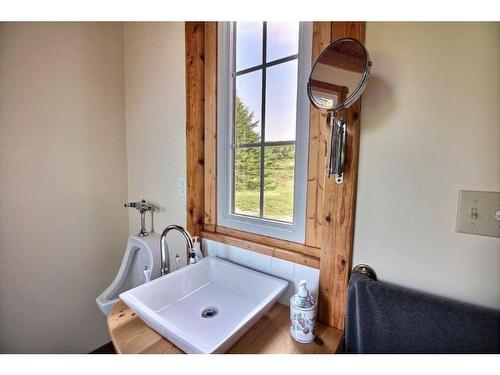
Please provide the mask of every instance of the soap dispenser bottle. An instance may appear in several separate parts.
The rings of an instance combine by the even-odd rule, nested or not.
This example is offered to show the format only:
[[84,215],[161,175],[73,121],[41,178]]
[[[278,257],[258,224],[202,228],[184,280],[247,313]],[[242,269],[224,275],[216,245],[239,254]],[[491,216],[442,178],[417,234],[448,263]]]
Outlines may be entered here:
[[293,339],[302,343],[309,343],[313,342],[315,334],[316,316],[316,310],[317,304],[307,288],[307,280],[300,280],[298,287],[298,293],[292,296],[290,300],[290,318],[291,322],[290,327],[290,333]]

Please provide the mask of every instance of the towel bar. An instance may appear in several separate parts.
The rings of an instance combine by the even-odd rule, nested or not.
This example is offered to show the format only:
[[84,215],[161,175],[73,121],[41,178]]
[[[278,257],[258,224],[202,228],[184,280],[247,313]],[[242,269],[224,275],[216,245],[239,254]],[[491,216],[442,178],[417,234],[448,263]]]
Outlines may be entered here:
[[372,279],[376,281],[377,280],[377,276],[374,270],[369,266],[365,264],[358,264],[353,268],[352,273],[361,273]]

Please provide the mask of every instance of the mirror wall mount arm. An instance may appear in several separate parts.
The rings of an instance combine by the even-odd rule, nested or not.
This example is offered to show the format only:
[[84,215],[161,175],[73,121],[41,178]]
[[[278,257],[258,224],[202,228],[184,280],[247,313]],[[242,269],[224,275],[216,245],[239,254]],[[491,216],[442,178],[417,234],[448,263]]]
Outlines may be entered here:
[[328,113],[330,130],[329,157],[327,171],[327,176],[330,177],[335,174],[335,182],[339,184],[343,183],[343,176],[345,160],[346,128],[345,112],[343,109],[339,111],[332,111]]

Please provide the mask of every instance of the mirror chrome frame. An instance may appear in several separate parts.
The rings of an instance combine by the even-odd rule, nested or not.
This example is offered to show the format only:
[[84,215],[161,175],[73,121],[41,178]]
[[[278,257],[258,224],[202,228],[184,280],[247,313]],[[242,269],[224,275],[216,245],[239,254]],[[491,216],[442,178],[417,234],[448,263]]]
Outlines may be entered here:
[[[333,112],[339,111],[350,107],[362,94],[367,84],[368,78],[373,64],[371,60],[368,52],[363,43],[356,39],[350,38],[342,38],[333,42],[327,47],[321,53],[316,60],[312,68],[307,84],[307,90],[309,98],[314,107],[320,110],[324,110],[328,112],[332,111]],[[366,60],[364,72],[357,86],[351,95],[347,97],[344,102],[340,103],[336,106],[330,107],[321,106],[314,100],[314,96],[312,94],[311,87],[310,83],[312,74],[316,66],[321,59],[321,58],[328,50],[331,46],[337,43],[347,41],[351,41],[357,43],[362,46],[366,56]]]

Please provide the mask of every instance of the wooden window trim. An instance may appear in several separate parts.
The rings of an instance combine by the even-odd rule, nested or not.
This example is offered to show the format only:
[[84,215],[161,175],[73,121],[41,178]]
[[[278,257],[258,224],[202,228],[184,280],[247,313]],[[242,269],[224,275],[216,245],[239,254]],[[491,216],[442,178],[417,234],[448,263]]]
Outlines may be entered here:
[[[317,256],[313,256],[297,251],[297,247],[292,250],[275,245],[276,238],[271,239],[273,241],[265,241],[271,237],[262,238],[256,241],[245,238],[253,234],[228,228],[217,227],[218,232],[201,231],[202,238],[215,241],[247,250],[278,258],[300,264],[318,269],[320,268],[320,260]],[[314,253],[319,254],[319,249],[315,248],[308,248],[302,244],[303,250]]]
[[204,126],[204,161],[205,165],[204,172],[204,229],[213,231],[217,222],[217,52],[217,22],[205,22],[204,39],[205,43],[204,60],[204,113],[205,117]]
[[186,150],[187,184],[186,198],[187,204],[187,215],[186,222],[189,233],[194,236],[199,236],[206,216],[205,209],[205,144],[205,66],[204,60],[205,44],[205,27],[204,22],[185,22],[185,29],[186,99]]
[[[295,242],[272,237],[265,236],[232,228],[225,227],[217,225],[212,233],[219,234],[253,242],[286,250],[299,253],[319,259],[320,255],[320,248],[312,247]],[[209,229],[204,231],[210,231]]]
[[[321,247],[324,223],[325,223],[323,211],[323,199],[327,164],[328,134],[329,134],[326,113],[319,111],[311,105],[310,110],[309,144],[308,161],[308,173],[306,207],[306,228],[305,245],[316,247]],[[313,36],[311,62],[312,66],[320,54],[331,42],[331,22],[313,22]]]
[[240,238],[241,239],[259,243],[279,248],[286,250],[292,251],[314,257],[319,259],[320,255],[320,248],[312,247],[300,243],[294,242],[272,237],[265,236],[249,232],[247,232],[231,228],[227,228],[222,226],[216,226],[216,232],[221,234]]
[[[349,123],[346,140],[347,160],[344,176],[344,184],[338,185],[331,179],[325,179],[328,129],[326,115],[311,107],[310,120],[305,240],[302,244],[247,233],[217,226],[216,203],[216,187],[217,171],[216,167],[217,137],[216,129],[217,37],[217,22],[186,22],[186,85],[187,107],[186,111],[187,163],[187,227],[190,233],[220,242],[320,269],[319,306],[319,320],[337,328],[343,330],[347,286],[351,265],[353,241],[357,175],[359,148],[361,99],[345,112]],[[364,41],[364,22],[314,22],[313,30],[312,61],[333,41],[343,37],[352,37]]]

